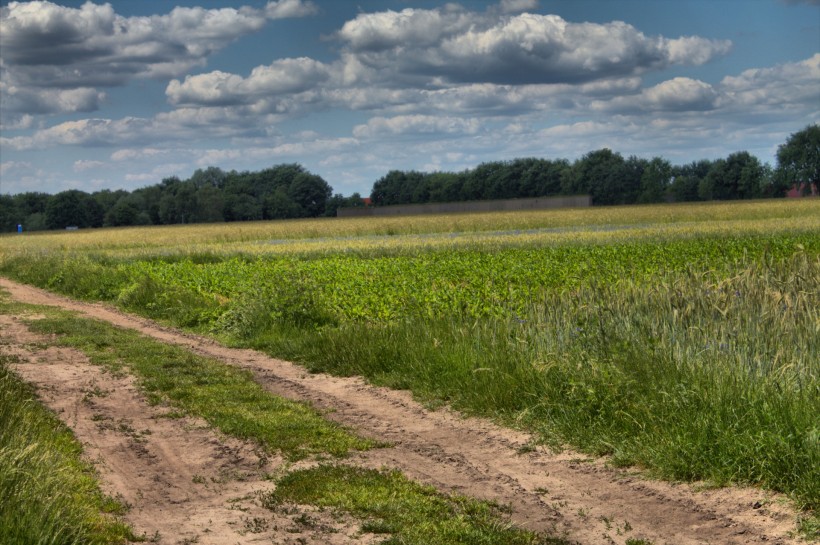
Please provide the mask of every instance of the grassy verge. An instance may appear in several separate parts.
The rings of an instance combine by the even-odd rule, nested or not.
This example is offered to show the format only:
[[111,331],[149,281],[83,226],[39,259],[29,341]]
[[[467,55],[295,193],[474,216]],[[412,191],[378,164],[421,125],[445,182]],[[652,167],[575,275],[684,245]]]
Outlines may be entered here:
[[383,544],[400,545],[439,545],[482,544],[505,545],[568,544],[564,539],[543,537],[533,532],[521,531],[504,522],[505,511],[497,505],[459,496],[445,496],[428,487],[410,481],[397,472],[387,472],[341,466],[322,465],[314,468],[292,472],[279,481],[275,490],[264,497],[262,503],[274,510],[291,504],[306,504],[345,511],[364,521],[362,528],[366,532],[390,535]]
[[[81,318],[75,314],[39,307],[40,317],[27,323],[36,332],[57,335],[55,343],[83,350],[95,364],[104,365],[115,372],[130,371],[138,377],[142,390],[155,402],[164,402],[204,419],[227,434],[257,442],[294,460],[309,457],[342,456],[352,449],[370,448],[374,442],[359,439],[328,421],[303,404],[287,401],[265,393],[248,373],[206,358],[198,357],[181,348],[165,345],[99,321]],[[364,520],[362,531],[385,534],[389,543],[534,545],[540,543],[565,543],[519,529],[506,522],[508,514],[495,504],[462,497],[444,495],[414,483],[397,473],[373,472],[352,467],[321,465],[313,469],[286,473],[274,492],[265,499],[265,506],[274,509],[286,502],[338,508]],[[87,488],[94,483],[68,481],[54,461],[52,452],[64,438],[9,453],[0,444],[0,492],[21,487],[15,474],[38,476],[21,501],[12,503],[0,511],[0,543],[39,543],[78,544],[115,543],[124,540],[128,529],[98,516],[99,509],[117,507]],[[16,380],[12,389],[6,376],[0,372],[0,422],[22,420],[5,397],[16,390],[30,393],[28,387]],[[38,449],[37,468],[6,468],[5,464],[29,457],[32,449]],[[80,512],[77,516],[67,513],[67,502],[82,494],[90,495],[91,506],[70,506]],[[5,425],[0,431],[0,441],[11,443],[19,442],[20,429]],[[0,302],[0,312],[24,313],[31,307]],[[57,498],[46,503],[44,516],[30,506],[39,498]],[[40,527],[37,539],[29,539],[30,528]],[[48,430],[61,425],[50,416]],[[53,518],[51,525],[39,523],[40,518]],[[350,501],[339,503],[340,494],[347,494]],[[68,495],[65,490],[78,491]]]
[[340,426],[323,419],[321,415],[307,405],[291,401],[265,392],[248,371],[241,370],[211,359],[197,356],[182,348],[157,342],[132,331],[120,329],[103,322],[79,317],[67,312],[49,311],[45,317],[27,323],[34,332],[58,335],[56,343],[79,349],[88,355],[92,362],[119,371],[125,367],[137,376],[141,388],[153,403],[164,402],[189,414],[203,418],[211,425],[229,435],[255,441],[291,460],[322,454],[344,456],[351,450],[369,449],[375,443],[357,437]]
[[11,545],[79,545],[124,543],[135,539],[128,527],[116,517],[124,513],[124,506],[102,494],[95,479],[93,468],[81,460],[81,447],[67,428],[37,401],[32,389],[7,368],[14,360],[10,356],[0,354],[0,499],[0,543]]

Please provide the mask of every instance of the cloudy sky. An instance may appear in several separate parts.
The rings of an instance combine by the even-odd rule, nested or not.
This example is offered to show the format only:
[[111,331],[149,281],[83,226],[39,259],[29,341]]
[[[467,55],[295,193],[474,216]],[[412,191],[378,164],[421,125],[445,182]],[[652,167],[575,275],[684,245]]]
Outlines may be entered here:
[[573,159],[606,146],[627,156],[664,156],[675,165],[745,150],[774,165],[776,149],[790,134],[820,120],[820,0],[508,0],[447,2],[439,0],[136,0],[101,3],[74,1],[2,2],[0,11],[0,193],[135,188],[158,183],[167,176],[189,177],[197,168],[255,170],[293,161],[324,177],[340,193],[368,193],[374,181],[392,169],[458,171],[486,161],[530,156]]

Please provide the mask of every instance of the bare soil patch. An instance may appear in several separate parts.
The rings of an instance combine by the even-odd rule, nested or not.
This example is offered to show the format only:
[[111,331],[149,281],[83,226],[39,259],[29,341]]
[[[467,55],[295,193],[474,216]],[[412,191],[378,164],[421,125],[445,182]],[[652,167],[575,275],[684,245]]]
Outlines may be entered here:
[[[29,303],[58,306],[140,332],[161,341],[184,346],[196,353],[249,369],[266,389],[283,397],[306,401],[329,412],[327,417],[393,446],[356,455],[352,460],[364,466],[397,468],[409,477],[448,492],[455,492],[510,505],[514,523],[526,528],[557,533],[583,544],[625,544],[627,539],[649,539],[655,544],[791,544],[799,541],[790,537],[796,515],[781,496],[752,488],[700,490],[696,486],[647,480],[633,471],[612,469],[603,461],[570,452],[555,454],[540,447],[533,449],[530,436],[481,419],[467,418],[448,410],[431,411],[416,403],[409,393],[368,386],[363,380],[308,373],[301,367],[254,351],[225,348],[213,340],[177,331],[103,305],[78,302],[0,278],[0,283],[15,299]],[[132,507],[132,523],[148,535],[157,524],[180,529],[181,540],[198,534],[200,543],[286,542],[300,538],[317,543],[368,542],[375,536],[356,535],[355,526],[327,517],[303,534],[280,531],[300,516],[264,512],[254,501],[254,494],[272,484],[260,479],[264,472],[275,470],[278,460],[266,459],[248,445],[216,435],[195,421],[162,418],[163,409],[146,405],[127,377],[113,377],[84,361],[78,354],[54,356],[51,349],[32,352],[31,362],[19,365],[20,372],[43,391],[44,400],[61,413],[100,464],[102,476]],[[29,345],[18,323],[7,318],[0,325],[5,344]],[[95,387],[109,394],[87,396]],[[105,439],[114,443],[106,448],[96,446]]]
[[211,430],[204,421],[188,417],[178,418],[166,407],[150,405],[139,392],[132,376],[115,374],[90,363],[84,354],[72,349],[49,346],[49,338],[31,334],[19,320],[0,314],[0,351],[18,356],[12,369],[36,388],[41,400],[69,426],[84,446],[84,453],[96,468],[105,492],[128,506],[127,520],[138,535],[144,536],[152,544],[241,544],[264,543],[303,544],[344,544],[373,542],[375,536],[361,535],[357,524],[307,507],[296,506],[276,513],[259,506],[259,494],[273,488],[273,483],[265,476],[283,469],[283,460],[268,455],[249,443],[230,438]]

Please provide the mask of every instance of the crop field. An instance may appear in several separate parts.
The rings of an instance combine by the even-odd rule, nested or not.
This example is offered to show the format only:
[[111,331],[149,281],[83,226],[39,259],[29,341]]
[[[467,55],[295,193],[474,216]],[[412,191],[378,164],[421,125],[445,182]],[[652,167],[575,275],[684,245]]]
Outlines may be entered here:
[[614,465],[637,465],[664,479],[752,485],[786,493],[807,513],[820,506],[820,203],[817,199],[764,201],[410,217],[330,219],[28,234],[0,237],[0,275],[79,298],[112,302],[124,309],[213,336],[232,345],[252,347],[330,374],[363,376],[375,384],[410,390],[431,406],[446,404],[466,413],[487,416],[533,433],[542,444],[609,456]]

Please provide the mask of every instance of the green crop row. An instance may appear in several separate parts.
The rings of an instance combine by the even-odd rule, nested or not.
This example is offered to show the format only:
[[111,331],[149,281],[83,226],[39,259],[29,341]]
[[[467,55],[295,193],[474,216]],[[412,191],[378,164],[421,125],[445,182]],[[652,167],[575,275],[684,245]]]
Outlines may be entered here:
[[[665,241],[501,249],[493,253],[473,250],[419,252],[415,254],[366,258],[343,254],[321,255],[306,259],[293,256],[229,257],[211,262],[198,262],[189,258],[169,260],[156,259],[110,263],[82,259],[65,261],[25,272],[20,265],[14,268],[20,278],[77,296],[116,300],[128,308],[148,308],[158,317],[170,317],[170,313],[185,312],[184,324],[238,330],[252,311],[267,314],[254,319],[303,326],[337,325],[348,322],[388,322],[413,317],[499,318],[520,314],[550,291],[566,292],[590,283],[617,285],[625,279],[653,282],[658,275],[693,270],[727,274],[739,263],[762,259],[778,260],[795,252],[798,246],[811,253],[820,253],[818,238],[809,234],[784,234],[772,236],[720,237]],[[164,293],[162,300],[143,300],[158,292]]]

